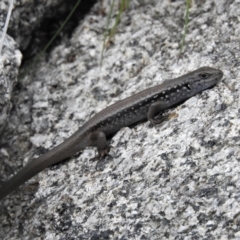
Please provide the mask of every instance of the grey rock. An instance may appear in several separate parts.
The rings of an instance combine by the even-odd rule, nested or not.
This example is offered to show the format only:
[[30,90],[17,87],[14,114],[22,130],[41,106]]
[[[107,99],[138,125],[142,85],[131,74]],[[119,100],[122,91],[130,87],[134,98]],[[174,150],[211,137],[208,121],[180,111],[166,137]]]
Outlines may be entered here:
[[[0,133],[1,133],[8,119],[12,104],[11,100],[12,92],[14,86],[17,82],[18,69],[20,65],[22,56],[19,50],[18,49],[17,45],[13,39],[7,35],[6,35],[3,46],[2,53],[0,57]],[[0,31],[0,42],[2,38],[2,33]]]
[[[65,1],[61,0],[50,0],[46,1],[28,0],[29,1],[21,0],[14,0],[13,10],[9,26],[8,31],[22,49],[26,49],[28,46],[32,38],[34,30],[36,29],[43,19],[49,17],[54,14],[54,7],[58,6]],[[5,20],[7,13],[9,1],[7,0],[2,0],[1,5],[1,11],[0,15],[1,19],[1,25]]]
[[[239,201],[240,120],[239,116],[240,76],[239,26],[240,0],[235,0],[218,8],[214,0],[192,1],[189,26],[183,53],[179,53],[179,46],[182,36],[185,8],[184,1],[151,1],[130,1],[130,8],[124,12],[117,33],[105,53],[102,66],[99,65],[107,19],[102,11],[109,12],[110,6],[104,0],[102,5],[96,5],[85,19],[80,22],[71,39],[55,47],[47,58],[43,58],[35,67],[33,72],[25,77],[21,82],[24,87],[13,96],[14,107],[5,134],[9,140],[3,139],[1,176],[4,180],[12,173],[17,171],[29,161],[63,141],[95,113],[112,103],[148,87],[153,86],[167,79],[176,77],[202,66],[209,66],[221,69],[224,73],[224,80],[215,87],[195,96],[176,108],[169,111],[169,120],[158,126],[150,127],[148,122],[140,124],[133,128],[122,128],[111,140],[113,159],[107,158],[100,163],[98,171],[94,170],[96,163],[88,160],[95,155],[95,150],[90,148],[62,163],[51,167],[39,174],[1,202],[0,227],[0,239],[236,239],[240,239],[239,214],[240,210]],[[117,6],[113,13],[117,15]]]

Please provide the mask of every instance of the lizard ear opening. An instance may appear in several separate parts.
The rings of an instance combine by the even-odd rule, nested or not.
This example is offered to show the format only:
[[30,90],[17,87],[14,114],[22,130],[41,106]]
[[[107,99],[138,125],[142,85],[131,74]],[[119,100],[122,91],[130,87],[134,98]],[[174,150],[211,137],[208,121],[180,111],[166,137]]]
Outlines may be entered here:
[[188,84],[186,86],[188,90],[191,90],[191,86],[192,85]]

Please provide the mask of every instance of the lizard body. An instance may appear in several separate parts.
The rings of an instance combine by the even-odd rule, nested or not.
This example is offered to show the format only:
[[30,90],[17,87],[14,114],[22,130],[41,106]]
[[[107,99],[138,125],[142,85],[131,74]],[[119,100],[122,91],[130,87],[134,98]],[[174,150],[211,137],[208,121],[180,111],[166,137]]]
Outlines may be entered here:
[[57,163],[73,155],[83,149],[89,146],[96,146],[98,151],[98,155],[97,157],[101,159],[108,154],[110,147],[107,143],[106,138],[117,132],[123,127],[130,126],[134,124],[147,119],[153,124],[157,124],[163,121],[165,118],[160,115],[164,112],[164,110],[181,103],[193,96],[207,89],[212,87],[220,81],[223,75],[222,71],[220,70],[208,67],[203,67],[177,78],[163,82],[163,83],[140,92],[113,104],[98,113],[84,124],[71,136],[62,143],[52,149],[45,154],[33,160],[24,167],[15,175],[3,184],[0,189],[0,200],[12,192],[22,184],[49,166]]

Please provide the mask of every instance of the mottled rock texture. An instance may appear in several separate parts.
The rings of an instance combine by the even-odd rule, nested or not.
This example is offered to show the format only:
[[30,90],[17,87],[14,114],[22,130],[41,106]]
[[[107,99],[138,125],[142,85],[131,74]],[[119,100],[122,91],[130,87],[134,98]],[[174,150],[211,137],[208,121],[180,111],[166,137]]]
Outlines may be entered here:
[[[111,140],[113,159],[107,158],[101,162],[96,172],[95,163],[88,160],[95,155],[95,149],[90,148],[62,163],[51,167],[39,174],[1,202],[0,223],[0,239],[7,239],[240,239],[240,176],[239,172],[240,148],[240,51],[239,46],[240,26],[239,22],[240,8],[240,0],[225,1],[209,0],[193,1],[190,9],[188,30],[182,55],[179,48],[184,27],[185,1],[154,0],[130,1],[130,6],[122,15],[120,24],[115,35],[104,52],[104,59],[100,68],[100,60],[104,38],[110,6],[108,1],[103,0],[98,2],[74,30],[70,38],[65,37],[46,54],[40,60],[29,73],[24,75],[12,98],[13,106],[6,129],[2,135],[0,155],[1,161],[1,177],[4,181],[28,162],[60,143],[74,132],[88,119],[106,106],[141,90],[178,76],[202,66],[209,66],[221,69],[224,73],[223,81],[215,87],[195,96],[176,108],[169,111],[169,120],[160,125],[152,127],[147,121],[132,128],[121,129]],[[118,11],[117,5],[110,23],[113,25]],[[22,37],[20,32],[16,39]]]

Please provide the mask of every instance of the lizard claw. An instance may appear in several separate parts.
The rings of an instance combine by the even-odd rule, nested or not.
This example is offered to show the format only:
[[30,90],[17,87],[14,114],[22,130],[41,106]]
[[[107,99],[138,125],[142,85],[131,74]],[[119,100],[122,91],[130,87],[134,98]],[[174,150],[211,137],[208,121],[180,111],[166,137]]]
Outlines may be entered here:
[[168,116],[160,116],[158,117],[157,117],[153,119],[150,120],[150,121],[153,126],[159,124],[168,119]]
[[102,161],[105,156],[110,156],[108,157],[113,158],[109,153],[110,149],[114,147],[110,145],[109,145],[103,150],[98,151],[98,154],[94,157],[90,159],[90,161],[94,161],[97,160],[96,169],[97,170],[98,165],[100,162],[101,161]]

